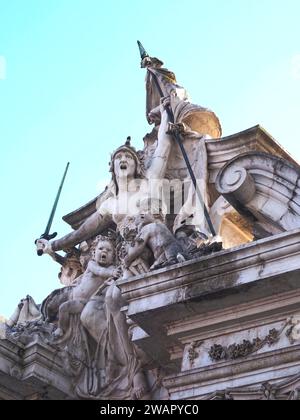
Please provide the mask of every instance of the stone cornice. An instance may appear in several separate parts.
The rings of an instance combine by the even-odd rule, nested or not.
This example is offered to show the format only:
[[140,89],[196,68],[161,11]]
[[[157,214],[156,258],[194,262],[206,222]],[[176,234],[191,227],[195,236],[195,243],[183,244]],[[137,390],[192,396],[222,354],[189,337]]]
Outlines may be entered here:
[[15,396],[19,395],[20,399],[25,399],[31,395],[38,392],[42,389],[45,393],[45,396],[50,399],[63,399],[72,397],[69,378],[66,378],[63,372],[61,361],[55,349],[37,340],[26,346],[9,339],[2,339],[0,342],[0,377],[5,378],[6,388],[5,392],[9,392]]
[[[300,346],[294,346],[296,347],[283,349],[263,355],[259,354],[245,360],[219,364],[204,368],[196,369],[186,372],[171,375],[164,380],[164,385],[170,390],[172,394],[176,394],[176,399],[199,399],[204,397],[201,393],[197,395],[200,386],[205,386],[205,390],[213,393],[216,388],[215,382],[218,382],[218,388],[220,391],[229,388],[239,387],[253,385],[260,385],[268,380],[273,381],[279,380],[283,378],[283,371],[286,378],[296,374],[300,371],[299,353]],[[255,366],[255,383],[249,372],[253,371],[253,366]]]
[[[227,290],[248,285],[257,281],[283,275],[300,269],[300,229],[248,244],[207,257],[177,265],[138,277],[131,278],[126,281],[120,281],[119,285],[125,298],[129,303],[129,314],[140,312],[179,303],[188,300],[195,300]],[[161,293],[166,296],[163,302],[154,298]]]

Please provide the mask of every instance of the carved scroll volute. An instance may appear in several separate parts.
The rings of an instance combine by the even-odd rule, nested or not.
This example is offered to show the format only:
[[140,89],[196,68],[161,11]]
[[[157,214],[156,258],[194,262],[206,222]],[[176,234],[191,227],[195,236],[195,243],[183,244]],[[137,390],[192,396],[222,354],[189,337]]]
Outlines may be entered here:
[[254,198],[256,190],[254,179],[251,175],[245,168],[241,167],[230,166],[225,170],[220,172],[217,178],[216,183],[216,187],[219,193],[221,194],[230,202],[234,201],[234,202],[243,206],[248,203]]

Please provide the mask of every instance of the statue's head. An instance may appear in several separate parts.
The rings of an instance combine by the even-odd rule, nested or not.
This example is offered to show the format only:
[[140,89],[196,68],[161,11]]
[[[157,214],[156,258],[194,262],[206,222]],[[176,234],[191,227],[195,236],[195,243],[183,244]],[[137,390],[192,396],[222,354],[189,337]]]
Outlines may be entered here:
[[138,229],[138,233],[144,226],[151,224],[155,222],[155,219],[153,215],[149,213],[144,213],[137,215],[135,218],[135,222]]
[[130,138],[128,138],[125,144],[120,147],[112,154],[111,158],[110,167],[110,171],[112,174],[113,181],[116,187],[116,193],[118,193],[118,182],[122,179],[132,180],[133,179],[143,179],[145,178],[143,162],[142,161],[141,153],[137,152],[134,147],[130,146]]
[[100,237],[99,241],[96,246],[94,253],[94,260],[100,265],[106,267],[110,266],[114,264],[115,256],[115,250],[113,242],[109,239],[108,238]]
[[141,61],[141,68],[145,68],[149,67],[156,68],[161,68],[164,64],[162,61],[155,57],[151,57],[147,56]]
[[160,60],[154,57],[150,57],[149,54],[148,54],[140,41],[137,41],[140,53],[141,59],[141,66],[142,68],[153,67],[159,68],[163,66],[164,63]]
[[73,283],[82,273],[82,267],[80,261],[79,256],[75,254],[71,254],[67,256],[65,261],[58,276],[60,280],[61,283],[65,285],[69,285]]

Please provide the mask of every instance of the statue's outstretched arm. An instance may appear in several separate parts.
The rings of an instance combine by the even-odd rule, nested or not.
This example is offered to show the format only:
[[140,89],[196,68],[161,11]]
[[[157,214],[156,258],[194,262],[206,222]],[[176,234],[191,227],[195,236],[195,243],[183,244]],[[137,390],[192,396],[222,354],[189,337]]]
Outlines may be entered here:
[[67,235],[62,238],[52,242],[42,239],[37,240],[36,244],[38,250],[42,250],[44,254],[48,254],[53,257],[55,252],[55,251],[66,250],[75,246],[80,243],[93,237],[99,234],[111,224],[112,218],[110,214],[106,213],[103,215],[98,211],[92,215],[76,230]]
[[97,211],[92,215],[76,230],[67,235],[60,239],[56,240],[51,243],[51,247],[53,251],[57,251],[65,249],[71,248],[84,241],[89,239],[98,234],[108,227],[112,220],[110,214],[102,215]]

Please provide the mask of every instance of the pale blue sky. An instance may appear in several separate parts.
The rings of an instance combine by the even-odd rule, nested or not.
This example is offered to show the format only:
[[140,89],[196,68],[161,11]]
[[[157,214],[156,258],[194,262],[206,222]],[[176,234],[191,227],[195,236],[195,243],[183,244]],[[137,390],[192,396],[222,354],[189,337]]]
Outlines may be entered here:
[[53,228],[58,231],[60,236],[68,232],[68,227],[60,220],[63,215],[77,208],[96,196],[107,178],[110,152],[131,135],[136,146],[142,147],[142,139],[148,130],[145,118],[144,71],[140,69],[136,40],[140,39],[151,54],[163,59],[167,67],[175,71],[179,82],[187,88],[194,102],[212,108],[221,120],[225,136],[260,123],[287,149],[300,160],[299,140],[300,90],[300,0],[185,0],[109,0],[0,0],[0,56],[6,60],[6,79],[0,81],[0,173],[2,184],[1,215],[1,259],[0,314],[9,316],[20,299],[30,293],[39,303],[52,290],[59,286],[57,275],[59,267],[47,257],[36,257],[33,241],[43,232],[66,162],[70,160],[71,166]]

